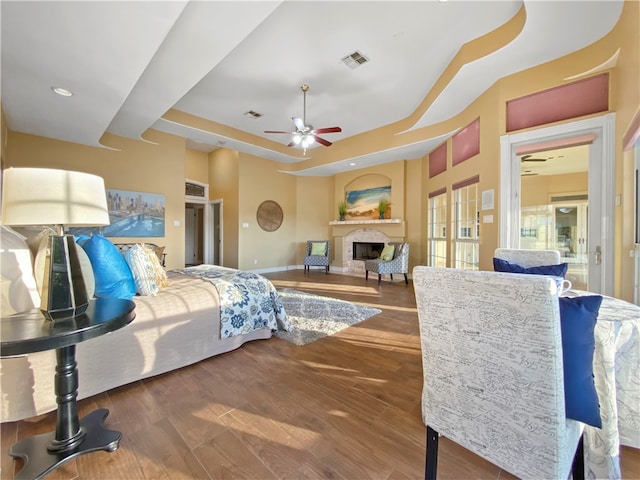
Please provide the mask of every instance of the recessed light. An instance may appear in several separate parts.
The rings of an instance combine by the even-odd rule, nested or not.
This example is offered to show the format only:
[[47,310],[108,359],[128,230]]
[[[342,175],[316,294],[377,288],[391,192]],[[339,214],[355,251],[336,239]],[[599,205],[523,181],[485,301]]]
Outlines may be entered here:
[[52,91],[57,94],[63,96],[69,97],[73,95],[73,92],[61,87],[51,87]]
[[354,162],[352,162],[348,165],[351,166],[356,166],[356,163]]

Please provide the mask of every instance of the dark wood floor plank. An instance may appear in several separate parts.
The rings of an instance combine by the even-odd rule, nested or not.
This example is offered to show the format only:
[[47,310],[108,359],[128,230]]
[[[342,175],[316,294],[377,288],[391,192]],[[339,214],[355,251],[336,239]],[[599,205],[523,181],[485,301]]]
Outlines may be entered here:
[[203,444],[195,449],[194,453],[213,479],[250,479],[275,480],[279,478],[266,467],[241,439],[236,436],[229,430],[221,435]]
[[209,479],[210,476],[197,459],[192,451],[184,441],[169,419],[165,418],[152,424],[148,424],[131,435],[131,442],[134,447],[138,461],[144,474],[145,478],[187,479]]

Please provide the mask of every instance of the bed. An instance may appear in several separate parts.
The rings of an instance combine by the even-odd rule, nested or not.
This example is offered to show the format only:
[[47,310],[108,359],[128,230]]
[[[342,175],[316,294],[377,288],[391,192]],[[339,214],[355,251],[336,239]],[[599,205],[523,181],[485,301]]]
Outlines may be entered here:
[[[250,341],[270,338],[276,329],[288,329],[288,322],[274,287],[267,279],[256,274],[211,266],[201,266],[196,269],[173,270],[168,272],[169,286],[161,289],[156,296],[137,296],[133,298],[136,304],[136,317],[131,324],[110,334],[79,343],[76,349],[76,356],[79,368],[79,400],[123,385],[189,365],[210,357],[231,351]],[[14,421],[35,416],[55,409],[54,380],[55,350],[16,357],[0,359],[1,422]],[[244,302],[250,317],[234,304],[233,295],[219,294],[220,282],[225,282],[229,290],[238,287],[233,278],[247,284],[249,276],[256,280],[255,295],[253,302]],[[240,329],[225,330],[223,319],[221,328],[221,312],[228,312]],[[261,312],[255,312],[256,305],[260,305]],[[269,313],[270,304],[274,309]]]

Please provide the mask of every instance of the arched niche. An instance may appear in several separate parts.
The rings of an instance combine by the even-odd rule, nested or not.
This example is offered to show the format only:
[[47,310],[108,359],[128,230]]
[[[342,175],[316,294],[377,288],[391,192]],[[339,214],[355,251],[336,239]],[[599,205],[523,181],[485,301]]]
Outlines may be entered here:
[[391,178],[385,175],[379,174],[366,174],[356,178],[347,184],[345,186],[345,195],[347,191],[364,190],[372,188],[387,186],[392,185]]

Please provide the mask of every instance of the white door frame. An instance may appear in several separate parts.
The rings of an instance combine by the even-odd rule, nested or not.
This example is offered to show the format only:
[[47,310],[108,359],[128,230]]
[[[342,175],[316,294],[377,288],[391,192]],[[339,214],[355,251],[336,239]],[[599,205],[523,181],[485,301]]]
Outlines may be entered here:
[[[205,256],[208,256],[208,260],[204,263],[214,264],[215,257],[214,252],[215,245],[214,244],[215,239],[212,232],[215,227],[214,210],[214,205],[219,205],[219,232],[218,230],[219,237],[218,241],[219,245],[218,252],[218,265],[222,266],[224,264],[223,259],[224,238],[223,223],[223,199],[221,198],[210,201],[205,208],[205,223],[207,226],[209,234],[207,243],[205,243]],[[206,223],[207,217],[208,215],[208,223]]]
[[[614,266],[615,176],[615,112],[601,116],[529,131],[501,136],[500,179],[501,190],[500,197],[500,219],[499,246],[505,248],[519,248],[520,207],[520,162],[516,154],[516,148],[538,142],[590,133],[594,133],[596,138],[590,148],[589,185],[589,192],[599,192],[599,202],[590,202],[589,215],[599,219],[601,228],[600,232],[602,265],[595,283],[600,285],[594,291],[608,295],[613,295],[614,285]],[[593,252],[589,252],[589,264],[592,264]],[[598,166],[597,172],[591,169],[593,164]]]

